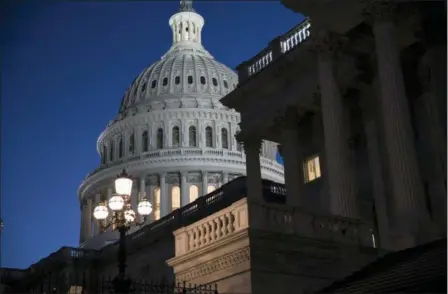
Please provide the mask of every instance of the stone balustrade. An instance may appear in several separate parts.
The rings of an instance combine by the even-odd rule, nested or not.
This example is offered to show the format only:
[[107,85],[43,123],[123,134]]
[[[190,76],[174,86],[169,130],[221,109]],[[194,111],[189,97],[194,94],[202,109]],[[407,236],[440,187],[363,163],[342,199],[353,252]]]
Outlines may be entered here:
[[[99,172],[105,169],[112,167],[117,166],[126,162],[132,162],[149,159],[162,158],[172,158],[177,156],[182,157],[187,159],[190,157],[214,157],[231,158],[243,161],[245,160],[245,154],[242,152],[234,151],[223,149],[211,149],[189,148],[180,148],[176,149],[167,149],[155,150],[143,153],[139,155],[135,155],[127,157],[102,165],[86,175],[85,179],[86,179]],[[278,167],[280,164],[273,160],[267,158],[261,157],[262,163],[267,166]]]
[[[261,204],[254,202],[247,203],[247,197],[237,201],[228,207],[219,211],[188,226],[181,228],[174,232],[175,240],[175,257],[184,255],[214,244],[239,232],[248,228],[276,233],[291,234],[298,236],[359,245],[365,247],[375,247],[372,231],[372,225],[360,220],[330,215],[320,214],[276,204]],[[249,210],[252,215],[253,223],[249,224]]]
[[276,38],[269,43],[269,45],[249,60],[244,62],[237,67],[238,75],[240,84],[244,82],[268,66],[276,60],[289,52],[306,40],[307,40],[310,35],[311,24],[308,18],[283,35]]
[[193,251],[198,250],[208,245],[218,241],[232,234],[248,228],[248,221],[247,200],[244,198],[234,203],[230,206],[191,225],[180,229],[174,233],[176,242],[175,247],[175,255],[178,256],[186,254]]

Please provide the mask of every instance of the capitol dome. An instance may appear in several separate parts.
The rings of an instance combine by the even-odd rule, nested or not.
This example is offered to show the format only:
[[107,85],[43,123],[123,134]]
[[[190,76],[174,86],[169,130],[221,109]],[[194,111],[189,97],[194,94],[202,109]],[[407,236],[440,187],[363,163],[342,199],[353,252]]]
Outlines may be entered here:
[[[204,20],[192,7],[192,1],[181,1],[181,9],[168,20],[173,36],[172,46],[161,59],[142,71],[134,80],[124,94],[117,114],[98,138],[97,149],[101,157],[100,166],[86,176],[80,187],[78,193],[82,209],[80,241],[81,247],[98,249],[118,238],[116,232],[111,230],[102,230],[92,216],[94,206],[109,199],[113,193],[113,183],[118,173],[124,168],[133,177],[132,208],[136,210],[137,200],[146,197],[152,204],[154,209],[147,222],[154,221],[214,190],[237,177],[245,175],[245,154],[234,136],[239,130],[240,114],[223,106],[219,100],[235,88],[238,82],[237,76],[231,69],[217,61],[202,45],[201,36]],[[262,178],[283,183],[283,166],[276,161],[277,147],[276,143],[265,141],[262,144],[260,161]],[[135,231],[139,227],[135,227],[130,230]]]

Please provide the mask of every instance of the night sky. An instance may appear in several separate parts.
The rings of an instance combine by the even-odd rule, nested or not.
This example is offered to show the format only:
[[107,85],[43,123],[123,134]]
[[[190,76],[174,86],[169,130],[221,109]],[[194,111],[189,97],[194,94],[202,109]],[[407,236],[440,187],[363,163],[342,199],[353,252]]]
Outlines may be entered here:
[[[5,225],[2,236],[1,267],[25,268],[64,246],[77,246],[79,238],[80,214],[77,189],[84,177],[100,163],[96,151],[96,140],[117,111],[124,91],[140,72],[162,56],[171,45],[172,35],[168,23],[169,17],[178,11],[178,1],[142,2],[77,2],[17,1],[11,5],[2,3],[0,18],[2,76],[1,103],[1,171],[2,215]],[[301,15],[292,13],[278,2],[198,1],[193,6],[206,19],[202,39],[206,48],[216,59],[232,68],[262,50],[271,39],[284,33],[303,19]]]

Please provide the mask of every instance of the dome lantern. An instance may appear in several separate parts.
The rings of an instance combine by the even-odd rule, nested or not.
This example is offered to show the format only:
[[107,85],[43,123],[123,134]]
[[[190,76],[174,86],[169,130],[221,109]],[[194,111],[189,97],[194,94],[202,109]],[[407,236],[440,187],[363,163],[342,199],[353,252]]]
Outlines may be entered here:
[[201,44],[201,34],[204,23],[204,19],[199,14],[194,11],[192,4],[193,0],[181,0],[180,3],[180,7],[179,12],[175,14],[170,18],[169,23],[173,33],[173,44],[185,42],[192,43],[196,43]]

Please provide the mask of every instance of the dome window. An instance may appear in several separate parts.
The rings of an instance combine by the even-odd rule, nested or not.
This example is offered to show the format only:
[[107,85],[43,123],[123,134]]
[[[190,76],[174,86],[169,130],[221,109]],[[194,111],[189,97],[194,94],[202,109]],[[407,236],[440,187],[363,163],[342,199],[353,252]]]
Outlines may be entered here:
[[117,157],[121,158],[123,157],[124,145],[124,143],[123,138],[120,138],[119,143],[119,156]]
[[112,162],[114,159],[114,145],[112,141],[110,144],[109,160]]
[[134,89],[134,95],[138,94],[137,93],[138,88],[136,86]]
[[201,76],[200,79],[201,84],[204,85],[206,84],[206,80],[204,76]]
[[213,87],[214,85],[215,87],[218,86],[218,83],[216,78],[212,78]]
[[225,88],[227,89],[228,88],[228,84],[226,80],[224,80],[223,83]]
[[157,81],[155,80],[153,80],[151,86],[151,88],[155,89],[154,88],[156,87]]
[[178,126],[174,126],[172,130],[172,147],[179,147],[180,143],[180,130]]
[[163,138],[164,136],[162,127],[161,129],[160,127],[157,131],[157,149],[162,149],[163,147],[163,140],[164,142]]
[[135,135],[133,134],[131,134],[129,138],[129,147],[128,152],[130,155],[134,154],[135,144]]
[[175,83],[176,85],[180,84],[180,76],[176,76],[175,79]]
[[144,92],[146,88],[146,84],[145,82],[142,86],[141,91],[142,92]]
[[168,78],[164,77],[166,78],[163,78],[163,86],[166,86],[168,83]]
[[188,76],[188,84],[193,84],[193,76],[189,75],[191,76]]
[[227,129],[223,128],[222,128],[221,132],[221,136],[222,148],[225,149],[229,149],[228,138],[228,133]]
[[149,132],[145,130],[142,135],[142,150],[143,152],[147,152],[149,148],[148,133]]
[[102,146],[101,162],[103,164],[105,164],[107,160],[107,146],[105,145]]
[[205,128],[205,131],[206,147],[213,147],[213,131],[211,127],[209,126]]
[[197,147],[196,132],[196,128],[194,126],[190,126],[189,129],[189,146],[192,147]]

